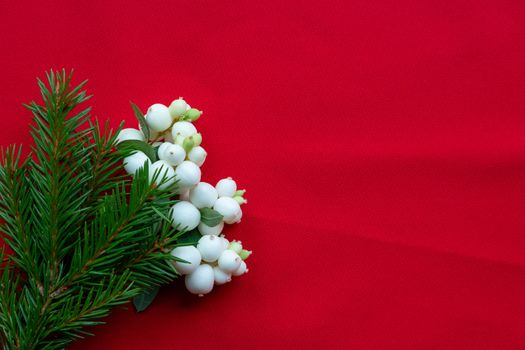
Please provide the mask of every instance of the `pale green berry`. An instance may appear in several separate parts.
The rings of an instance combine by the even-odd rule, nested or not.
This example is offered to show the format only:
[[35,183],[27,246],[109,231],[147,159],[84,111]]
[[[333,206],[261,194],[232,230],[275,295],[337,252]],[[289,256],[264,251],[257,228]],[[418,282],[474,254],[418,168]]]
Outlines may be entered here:
[[228,249],[233,251],[237,253],[238,254],[240,254],[243,248],[242,245],[243,244],[239,241],[235,241],[230,242]]
[[197,133],[193,135],[192,134],[192,138],[194,143],[194,147],[200,146],[200,145],[202,142],[202,137],[201,133]]
[[202,115],[202,111],[200,111],[194,108],[191,108],[184,112],[184,119],[191,121],[196,121]]
[[241,196],[234,196],[233,199],[238,203],[240,204],[238,205],[246,204],[247,202],[248,201]]
[[187,154],[188,153],[189,153],[194,146],[194,144],[193,140],[191,136],[189,136],[184,139],[182,147],[183,147]]
[[249,251],[245,249],[244,249],[239,253],[239,257],[240,256],[242,260],[246,260],[252,253],[252,251]]

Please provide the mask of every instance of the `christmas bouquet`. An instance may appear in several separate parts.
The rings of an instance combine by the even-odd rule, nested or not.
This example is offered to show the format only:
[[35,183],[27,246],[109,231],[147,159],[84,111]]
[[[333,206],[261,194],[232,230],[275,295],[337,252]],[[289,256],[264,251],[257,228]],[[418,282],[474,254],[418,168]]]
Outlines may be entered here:
[[181,97],[168,106],[153,103],[145,114],[133,103],[132,108],[138,122],[138,127],[111,130],[106,122],[103,126],[89,115],[90,109],[79,106],[90,98],[83,89],[84,83],[75,86],[71,85],[71,73],[50,71],[45,82],[38,80],[43,103],[32,102],[26,106],[33,114],[31,133],[34,143],[29,154],[22,153],[22,147],[10,146],[2,152],[0,171],[0,230],[2,240],[0,282],[0,341],[4,349],[63,349],[74,340],[89,334],[85,327],[100,324],[112,308],[133,301],[136,309],[141,312],[152,302],[160,286],[184,275],[187,291],[200,296],[207,294],[217,285],[224,284],[248,271],[245,261],[251,253],[238,241],[228,241],[223,232],[225,224],[235,224],[241,221],[245,190],[237,190],[236,181],[225,177],[214,186],[201,180],[201,167],[208,154],[201,145],[202,137],[193,124],[203,112],[189,106]]

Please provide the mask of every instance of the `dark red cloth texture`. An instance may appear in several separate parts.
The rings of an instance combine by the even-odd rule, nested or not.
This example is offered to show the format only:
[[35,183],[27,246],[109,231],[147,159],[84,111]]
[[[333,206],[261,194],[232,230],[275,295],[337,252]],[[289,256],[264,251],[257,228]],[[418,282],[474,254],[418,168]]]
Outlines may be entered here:
[[180,281],[163,289],[152,307],[140,315],[131,309],[114,311],[107,325],[92,328],[96,336],[74,344],[74,349],[525,349],[525,3],[507,0],[292,1],[127,1],[0,1],[0,107],[0,138],[2,147],[15,142],[30,147],[29,129],[30,115],[21,104],[40,97],[34,80],[50,68],[75,68],[77,81],[89,78],[88,88],[95,96],[93,114],[116,125],[124,118],[128,127],[136,126],[129,104],[130,99],[144,109],[156,102],[168,104],[180,95],[205,113],[197,124],[209,155],[203,170],[203,181],[213,182],[231,175],[248,191],[242,224],[226,228],[227,237],[238,239],[255,252],[248,262],[250,273],[200,299],[188,294]]

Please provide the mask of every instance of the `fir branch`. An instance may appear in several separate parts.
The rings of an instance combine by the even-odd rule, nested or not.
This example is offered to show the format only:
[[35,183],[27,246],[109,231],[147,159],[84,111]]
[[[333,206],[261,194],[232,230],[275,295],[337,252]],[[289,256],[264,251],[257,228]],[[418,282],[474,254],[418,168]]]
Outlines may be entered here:
[[[82,327],[101,323],[100,319],[108,314],[112,307],[125,303],[145,289],[171,281],[176,275],[169,252],[175,245],[175,240],[180,234],[165,218],[174,202],[171,198],[175,185],[162,190],[149,179],[147,166],[132,178],[119,176],[119,167],[127,153],[115,151],[116,134],[106,126],[103,130],[97,121],[89,122],[89,108],[75,112],[78,106],[89,98],[82,89],[84,83],[71,88],[71,75],[64,71],[47,73],[47,84],[38,80],[44,104],[33,102],[27,106],[33,115],[32,135],[34,140],[33,152],[25,161],[21,161],[21,151],[10,147],[2,156],[0,170],[0,229],[13,253],[2,267],[0,278],[0,341],[5,349],[62,349],[72,341],[87,334]],[[0,256],[4,260],[3,251]]]

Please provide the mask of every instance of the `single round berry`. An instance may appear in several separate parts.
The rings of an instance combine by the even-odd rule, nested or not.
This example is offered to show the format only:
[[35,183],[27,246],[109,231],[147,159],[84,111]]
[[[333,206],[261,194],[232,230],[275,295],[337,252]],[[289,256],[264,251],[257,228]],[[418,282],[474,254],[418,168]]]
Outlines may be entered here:
[[158,151],[158,158],[165,161],[169,164],[173,166],[177,166],[183,162],[186,156],[186,151],[180,146],[169,142],[165,142],[160,145]]
[[132,154],[124,159],[124,167],[125,171],[129,174],[134,174],[139,170],[137,169],[143,168],[145,163],[149,163],[151,167],[151,162],[149,158],[142,152],[141,151],[137,151]]
[[193,135],[197,133],[197,131],[195,127],[192,123],[185,121],[179,121],[174,124],[172,128],[172,137],[175,139],[177,135],[180,135],[184,137],[188,137]]
[[129,140],[134,140],[145,141],[145,137],[143,133],[139,130],[132,128],[125,128],[120,131],[116,139],[117,144],[118,143]]
[[182,247],[177,247],[171,251],[171,255],[177,258],[185,261],[186,262],[178,261],[174,261],[174,266],[177,271],[178,272],[183,275],[191,273],[200,265],[201,261],[201,257],[200,253],[196,247],[192,246],[180,246]]
[[155,104],[150,106],[145,117],[149,128],[153,131],[158,132],[162,132],[170,128],[172,121],[168,108],[164,105],[160,104]]
[[208,293],[213,289],[214,281],[214,274],[213,269],[210,265],[206,264],[201,264],[190,274],[186,275],[185,280],[185,285],[188,291],[194,294],[201,296]]
[[242,260],[239,256],[238,254],[231,250],[224,250],[221,254],[218,260],[218,264],[219,268],[225,272],[229,273],[233,273],[234,272],[238,269],[241,264]]
[[201,255],[203,261],[210,262],[215,262],[219,257],[223,251],[223,245],[219,237],[212,235],[205,235],[200,238],[198,242],[197,247]]
[[213,209],[220,213],[224,218],[224,222],[230,224],[235,223],[239,216],[241,211],[240,205],[231,197],[219,197],[215,203]]
[[220,197],[233,197],[237,189],[237,186],[235,181],[230,177],[221,180],[216,184],[216,188]]
[[177,177],[179,187],[184,188],[189,188],[194,186],[200,182],[201,176],[201,172],[199,167],[190,161],[184,161],[175,169],[176,179]]
[[212,208],[218,198],[218,195],[216,190],[213,186],[208,183],[204,182],[199,182],[190,192],[190,201],[198,208]]
[[202,222],[199,223],[198,228],[199,232],[203,235],[211,235],[218,236],[222,231],[224,227],[224,223],[222,220],[218,225],[211,227],[207,225]]
[[175,180],[175,171],[171,165],[165,161],[160,160],[153,163],[149,168],[149,177],[152,182],[154,178],[157,185],[159,185],[159,189],[165,189],[173,184]]
[[173,226],[179,229],[192,230],[197,227],[200,221],[200,213],[198,209],[194,205],[189,202],[181,201],[172,206],[170,213]]
[[185,100],[181,98],[175,100],[170,104],[169,109],[170,114],[173,119],[177,118],[181,116],[188,108],[188,106]]
[[202,115],[202,111],[200,111],[194,108],[191,108],[184,112],[184,119],[191,120],[189,121],[194,121],[198,119]]
[[216,266],[214,267],[213,268],[214,276],[214,280],[216,285],[221,285],[227,283],[231,281],[231,274],[229,273],[227,273],[222,270],[217,266]]
[[197,147],[192,148],[190,152],[188,154],[188,159],[193,162],[198,166],[202,166],[205,161],[207,156],[207,152],[201,146],[197,146]]
[[240,276],[247,272],[248,272],[247,266],[245,262],[246,261],[241,261],[241,263],[238,269],[231,274],[234,276]]

